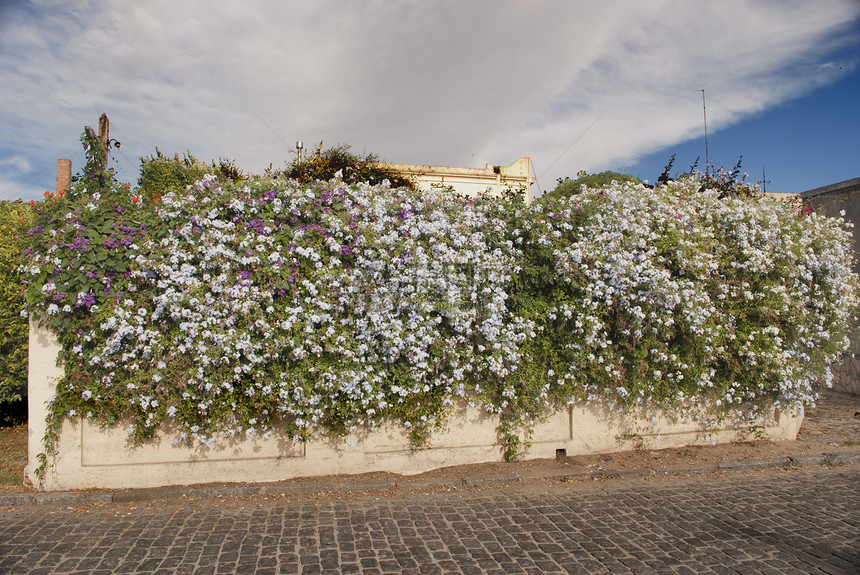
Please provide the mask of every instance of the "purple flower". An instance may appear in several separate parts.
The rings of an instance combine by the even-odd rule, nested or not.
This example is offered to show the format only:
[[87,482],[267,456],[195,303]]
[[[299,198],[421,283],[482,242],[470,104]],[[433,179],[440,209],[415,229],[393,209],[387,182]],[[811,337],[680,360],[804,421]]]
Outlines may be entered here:
[[87,293],[79,299],[75,306],[76,307],[86,306],[88,309],[95,304],[95,298],[92,293]]

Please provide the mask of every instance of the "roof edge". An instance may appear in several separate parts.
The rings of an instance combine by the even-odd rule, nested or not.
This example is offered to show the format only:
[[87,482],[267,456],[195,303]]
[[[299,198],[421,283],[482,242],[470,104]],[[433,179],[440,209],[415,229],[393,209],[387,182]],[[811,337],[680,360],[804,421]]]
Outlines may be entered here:
[[817,188],[803,192],[799,194],[802,198],[810,198],[829,193],[841,191],[846,189],[855,188],[860,189],[860,177],[840,182]]

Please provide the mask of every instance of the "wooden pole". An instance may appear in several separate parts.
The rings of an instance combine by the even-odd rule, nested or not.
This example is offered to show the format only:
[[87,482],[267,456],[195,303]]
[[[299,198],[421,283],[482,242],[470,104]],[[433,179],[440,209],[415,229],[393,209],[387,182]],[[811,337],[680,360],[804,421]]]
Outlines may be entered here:
[[109,120],[104,112],[99,119],[99,131],[98,138],[101,145],[103,160],[105,164],[105,169],[107,168],[108,160],[109,132]]

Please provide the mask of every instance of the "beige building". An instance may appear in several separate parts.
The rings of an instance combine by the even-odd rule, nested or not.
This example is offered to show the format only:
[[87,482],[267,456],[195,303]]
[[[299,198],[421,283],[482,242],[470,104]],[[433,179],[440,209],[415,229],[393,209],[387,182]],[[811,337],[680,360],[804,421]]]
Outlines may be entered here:
[[459,193],[470,197],[485,193],[492,195],[500,195],[506,189],[522,192],[528,202],[530,187],[536,179],[531,176],[531,158],[524,157],[508,165],[499,166],[488,163],[485,168],[470,168],[392,163],[379,163],[380,166],[396,172],[415,181],[420,189],[428,190],[435,187],[451,187]]

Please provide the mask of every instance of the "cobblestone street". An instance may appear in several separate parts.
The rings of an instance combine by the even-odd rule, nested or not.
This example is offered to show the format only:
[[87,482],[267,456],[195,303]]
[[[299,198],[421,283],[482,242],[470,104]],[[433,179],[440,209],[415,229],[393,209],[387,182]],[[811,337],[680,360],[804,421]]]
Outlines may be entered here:
[[664,480],[608,481],[496,486],[441,492],[437,489],[392,495],[381,493],[288,499],[258,496],[165,501],[80,507],[26,506],[4,509],[0,530],[0,573],[506,573],[788,573],[860,573],[860,465],[848,465]]

